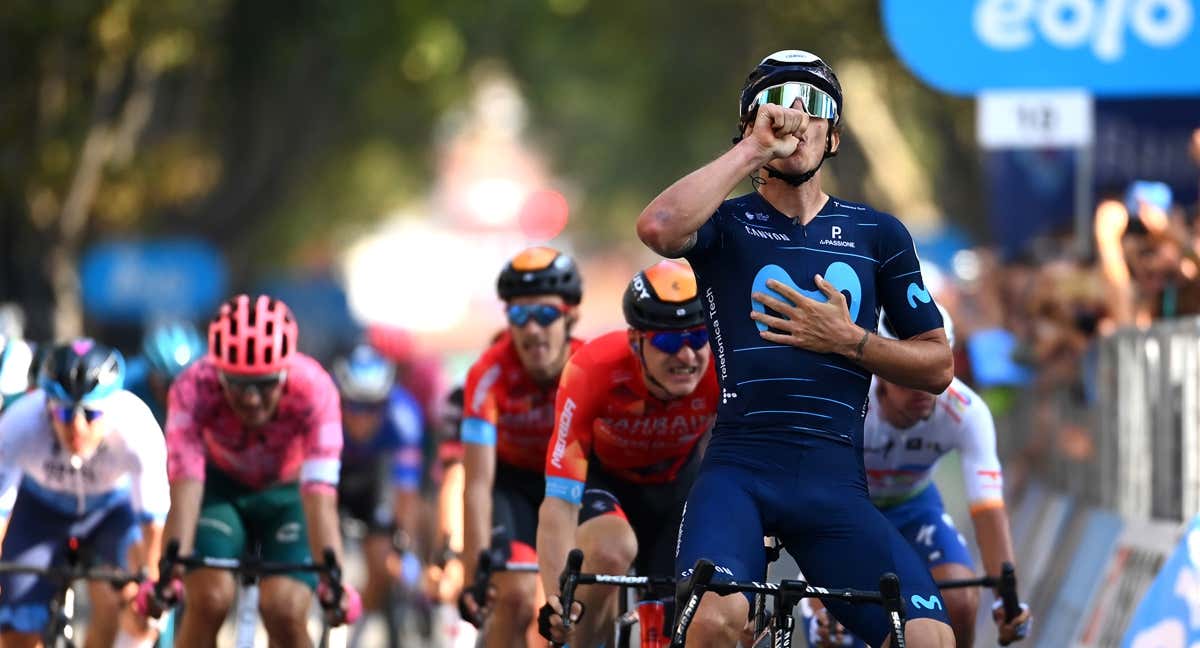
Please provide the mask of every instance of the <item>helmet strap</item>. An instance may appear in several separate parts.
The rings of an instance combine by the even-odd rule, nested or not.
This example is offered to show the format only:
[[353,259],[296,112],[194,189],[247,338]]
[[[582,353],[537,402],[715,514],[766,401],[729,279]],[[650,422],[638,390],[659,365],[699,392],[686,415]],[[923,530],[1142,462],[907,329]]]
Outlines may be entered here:
[[642,366],[642,372],[647,382],[660,389],[663,393],[668,395],[668,399],[662,399],[652,393],[650,395],[661,400],[669,400],[670,391],[659,381],[653,376],[649,369],[644,356],[644,338],[642,332],[638,332],[639,339],[637,345],[637,350],[639,359]]
[[[768,164],[761,168],[766,171],[768,176],[780,180],[793,187],[799,187],[811,179],[821,168],[825,160],[836,155],[832,150],[832,139],[833,129],[831,128],[827,133],[827,138],[825,150],[821,159],[813,169],[801,174],[790,174],[779,171]],[[756,188],[766,181],[756,175],[751,178]],[[753,179],[757,179],[756,183]]]

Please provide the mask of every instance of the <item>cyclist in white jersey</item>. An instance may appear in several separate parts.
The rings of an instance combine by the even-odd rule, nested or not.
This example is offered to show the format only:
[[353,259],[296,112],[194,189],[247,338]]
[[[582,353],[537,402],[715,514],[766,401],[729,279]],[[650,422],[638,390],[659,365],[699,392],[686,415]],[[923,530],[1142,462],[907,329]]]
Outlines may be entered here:
[[[83,558],[133,571],[144,568],[154,578],[164,522],[169,506],[165,442],[160,428],[149,408],[133,394],[122,389],[125,362],[117,351],[83,338],[56,347],[45,360],[39,375],[39,388],[7,408],[0,420],[0,559],[40,568],[63,563],[69,539],[77,537]],[[48,606],[58,584],[33,574],[4,574],[0,576],[0,644],[6,647],[40,645],[40,632],[49,620]],[[155,640],[144,617],[136,617],[126,604],[135,595],[136,585],[119,594],[107,583],[88,583],[92,609],[86,646],[151,646]]]
[[[935,580],[969,579],[976,576],[969,550],[946,510],[932,476],[939,460],[950,451],[958,450],[969,508],[986,573],[999,574],[1003,562],[1014,562],[1011,536],[1003,496],[1002,469],[997,455],[994,421],[986,402],[956,377],[946,391],[936,396],[874,377],[869,393],[871,405],[864,423],[864,460],[871,500],[926,561]],[[958,588],[941,591],[958,646],[974,646],[974,624],[979,599],[978,588]],[[821,645],[854,645],[852,639],[830,621],[818,604],[812,633]],[[1012,623],[1002,623],[1002,609],[994,609],[1002,646],[1024,637],[1030,617],[1027,605]],[[953,346],[953,329],[949,314],[939,305],[948,339]],[[885,337],[896,337],[885,314],[878,330]]]

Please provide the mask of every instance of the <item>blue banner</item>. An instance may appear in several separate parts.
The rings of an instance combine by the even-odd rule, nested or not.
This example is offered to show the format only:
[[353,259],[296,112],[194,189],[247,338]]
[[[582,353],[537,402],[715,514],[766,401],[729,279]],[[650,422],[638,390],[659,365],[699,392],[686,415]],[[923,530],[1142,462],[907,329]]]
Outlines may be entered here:
[[1173,554],[1164,565],[1135,611],[1121,645],[1125,648],[1186,648],[1200,642],[1200,515],[1191,521],[1182,541]]
[[897,55],[924,81],[946,92],[969,95],[985,89],[1083,88],[1098,96],[1172,96],[1200,94],[1200,31],[1196,26],[1197,0],[920,0],[882,0],[884,28]]
[[88,249],[79,264],[84,309],[88,316],[110,323],[140,324],[153,317],[171,317],[190,320],[207,319],[226,294],[228,279],[224,260],[214,247],[198,239],[160,239],[160,240],[100,242]]

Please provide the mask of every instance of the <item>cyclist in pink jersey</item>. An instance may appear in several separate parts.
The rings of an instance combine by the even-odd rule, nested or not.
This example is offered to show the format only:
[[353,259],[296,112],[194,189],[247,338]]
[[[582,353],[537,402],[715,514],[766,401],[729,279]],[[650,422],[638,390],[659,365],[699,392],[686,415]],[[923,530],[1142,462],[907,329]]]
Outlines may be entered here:
[[[342,558],[336,499],[342,437],[339,396],[333,381],[315,360],[296,351],[297,325],[287,305],[268,296],[238,295],[222,305],[209,328],[209,354],[190,367],[175,380],[169,393],[167,424],[168,469],[172,506],[167,521],[167,538],[179,540],[182,554],[238,559],[256,550],[267,562],[304,563],[330,546]],[[324,600],[329,588],[311,572],[262,578],[260,611],[272,645],[311,646],[305,625],[314,587]],[[235,583],[229,572],[198,568],[184,576],[186,606],[176,640],[180,646],[212,645],[234,599]],[[345,584],[344,619],[352,623],[362,610],[357,592]]]

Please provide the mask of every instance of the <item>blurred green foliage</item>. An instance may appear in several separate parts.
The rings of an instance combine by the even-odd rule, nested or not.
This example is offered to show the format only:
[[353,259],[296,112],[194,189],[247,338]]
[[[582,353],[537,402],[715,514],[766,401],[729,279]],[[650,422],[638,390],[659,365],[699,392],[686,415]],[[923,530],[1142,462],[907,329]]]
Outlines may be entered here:
[[[932,185],[942,211],[968,218],[979,196],[970,102],[941,96],[922,86],[895,60],[881,30],[876,0],[812,0],[789,3],[710,0],[647,2],[640,0],[405,0],[345,2],[333,0],[126,0],[59,2],[11,0],[0,4],[0,73],[5,88],[0,107],[0,229],[31,270],[46,248],[69,234],[64,205],[78,181],[88,135],[107,134],[98,186],[85,207],[86,219],[70,250],[103,233],[194,233],[210,239],[227,251],[237,276],[286,262],[314,242],[337,242],[339,234],[426,195],[435,175],[434,145],[440,114],[468,98],[480,66],[500,67],[513,77],[530,104],[529,144],[547,157],[553,175],[571,182],[578,196],[570,229],[600,243],[631,236],[635,212],[668,183],[718,154],[733,136],[737,93],[746,74],[759,58],[778,49],[798,47],[815,51],[834,64],[853,59],[865,62],[885,81],[884,100]],[[843,196],[863,199],[868,164],[855,143],[855,105],[846,106],[849,131],[830,181]],[[138,122],[135,102],[149,99],[149,112]]]

